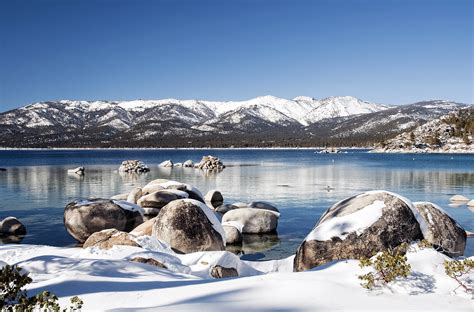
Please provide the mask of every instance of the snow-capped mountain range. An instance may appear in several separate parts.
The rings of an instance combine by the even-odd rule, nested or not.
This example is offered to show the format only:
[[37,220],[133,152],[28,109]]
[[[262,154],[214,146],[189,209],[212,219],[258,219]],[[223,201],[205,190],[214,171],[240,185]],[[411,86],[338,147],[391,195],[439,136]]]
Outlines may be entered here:
[[[199,100],[179,100],[173,99],[121,101],[77,101],[67,100],[39,102],[6,112],[0,114],[0,146],[103,146],[162,146],[183,145],[202,146],[213,145],[212,139],[220,141],[223,146],[228,144],[237,145],[258,145],[258,142],[302,142],[309,138],[317,138],[320,126],[329,125],[343,129],[348,121],[357,133],[364,132],[364,127],[370,130],[370,125],[353,124],[350,120],[380,114],[374,124],[383,123],[385,112],[391,112],[389,119],[400,117],[404,112],[392,112],[402,106],[396,107],[368,102],[349,96],[331,97],[323,99],[301,96],[290,100],[267,95],[244,101],[231,101],[223,102]],[[457,108],[461,104],[443,101],[426,101],[420,114],[424,116],[429,112],[434,112],[435,117]],[[410,118],[416,114],[408,112],[410,121],[405,123],[407,127],[423,118]],[[331,137],[338,131],[324,136]]]

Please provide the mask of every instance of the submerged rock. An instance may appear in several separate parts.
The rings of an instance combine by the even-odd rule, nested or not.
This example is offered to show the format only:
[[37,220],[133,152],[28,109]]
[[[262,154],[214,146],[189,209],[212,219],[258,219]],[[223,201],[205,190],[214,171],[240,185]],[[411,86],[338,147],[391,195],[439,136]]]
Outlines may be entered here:
[[7,217],[0,222],[0,234],[3,235],[9,236],[26,235],[26,228],[17,218],[13,217]]
[[225,242],[225,235],[222,227],[210,208],[203,204],[195,200],[189,199],[179,199],[171,202],[161,209],[155,221],[151,234],[160,240],[169,244],[172,249],[178,252],[184,253],[188,253],[200,251],[215,251],[224,250]]
[[87,238],[83,245],[83,248],[92,247],[96,247],[102,249],[109,249],[116,245],[120,245],[140,247],[139,243],[135,243],[134,236],[128,233],[116,230],[117,229],[107,229],[97,232],[93,233],[92,235]]
[[222,219],[222,223],[233,222],[241,224],[242,228],[242,233],[258,234],[259,233],[266,233],[275,231],[278,225],[279,213],[267,210],[262,209],[250,208],[238,208],[240,209],[231,210],[225,213]]
[[141,207],[125,201],[102,199],[94,199],[92,200],[75,201],[70,203],[65,207],[64,214],[64,223],[66,228],[70,235],[74,237],[79,242],[83,243],[94,233],[106,229],[115,229],[126,232],[130,231],[143,222],[143,212]]
[[429,202],[415,202],[414,205],[424,220],[427,227],[422,229],[424,239],[431,243],[435,249],[451,257],[463,256],[466,244],[466,231],[453,219],[437,205]]
[[312,231],[298,248],[294,261],[294,271],[300,271],[307,270],[334,260],[345,259],[357,259],[371,257],[374,253],[396,247],[403,243],[409,243],[423,238],[420,226],[415,215],[416,209],[410,201],[396,194],[384,191],[371,191],[348,198],[337,203],[328,209],[323,215]]

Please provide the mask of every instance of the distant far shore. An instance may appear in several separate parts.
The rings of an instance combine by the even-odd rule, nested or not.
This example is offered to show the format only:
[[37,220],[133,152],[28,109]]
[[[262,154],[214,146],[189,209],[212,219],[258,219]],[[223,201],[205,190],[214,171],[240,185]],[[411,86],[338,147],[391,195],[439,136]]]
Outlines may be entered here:
[[[103,147],[68,147],[46,148],[26,148],[14,147],[0,147],[0,150],[300,150],[322,150],[327,148],[325,147],[125,147],[121,148],[113,147],[109,148]],[[372,150],[372,147],[337,147],[338,150]]]

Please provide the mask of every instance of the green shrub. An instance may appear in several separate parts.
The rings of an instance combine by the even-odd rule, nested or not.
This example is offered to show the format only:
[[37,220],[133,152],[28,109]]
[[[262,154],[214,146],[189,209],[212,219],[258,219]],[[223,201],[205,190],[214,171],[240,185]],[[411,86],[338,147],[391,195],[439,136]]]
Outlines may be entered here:
[[444,262],[445,273],[450,277],[454,279],[459,285],[454,291],[461,287],[468,293],[474,294],[474,290],[470,285],[463,281],[463,277],[468,275],[472,272],[474,272],[474,260],[465,259],[463,260],[454,260],[450,261],[446,260]]
[[[60,311],[61,308],[58,302],[58,297],[54,294],[48,291],[44,291],[32,297],[28,297],[26,290],[22,288],[33,281],[28,275],[28,273],[22,273],[21,267],[6,265],[0,270],[0,311],[32,311],[36,310],[51,311]],[[77,311],[82,308],[83,302],[79,297],[76,296],[70,299],[71,304],[69,308],[65,308],[61,311]]]
[[361,259],[359,265],[361,268],[366,267],[372,267],[375,271],[357,277],[364,282],[360,283],[364,288],[371,289],[377,286],[385,285],[393,281],[399,277],[406,277],[410,274],[411,268],[410,264],[407,263],[407,258],[405,254],[407,246],[399,246],[401,247],[391,250],[383,251],[371,259]]

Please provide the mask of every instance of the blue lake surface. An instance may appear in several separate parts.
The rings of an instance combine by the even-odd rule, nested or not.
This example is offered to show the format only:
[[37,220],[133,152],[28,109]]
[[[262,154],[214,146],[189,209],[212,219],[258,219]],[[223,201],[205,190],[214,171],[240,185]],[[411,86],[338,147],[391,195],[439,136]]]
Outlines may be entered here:
[[[274,203],[281,211],[278,234],[247,238],[244,242],[243,251],[246,259],[275,259],[293,255],[297,247],[313,227],[323,212],[337,201],[367,190],[382,189],[398,193],[414,201],[431,201],[442,207],[467,230],[474,232],[474,212],[465,205],[450,206],[449,199],[455,193],[474,199],[474,155],[422,154],[382,154],[368,153],[363,150],[352,150],[339,154],[319,154],[311,149],[293,149],[289,150],[271,149],[235,149],[191,150],[164,149],[160,150],[8,150],[0,151],[0,166],[8,170],[0,173],[0,217],[16,216],[27,226],[28,234],[21,243],[69,246],[76,244],[66,231],[63,224],[63,210],[67,203],[80,198],[108,198],[116,194],[123,193],[157,178],[166,178],[194,184],[204,194],[211,189],[221,190],[226,203],[262,200]],[[188,158],[198,163],[202,155],[217,155],[228,167],[219,173],[209,173],[201,170],[188,168],[158,168],[156,164],[169,159],[175,162],[185,162]],[[121,162],[127,159],[140,159],[150,167],[151,171],[145,174],[119,174],[117,170]],[[84,178],[67,174],[66,170],[82,165],[87,168]],[[474,256],[474,238],[468,238],[467,255]]]

